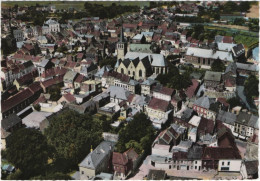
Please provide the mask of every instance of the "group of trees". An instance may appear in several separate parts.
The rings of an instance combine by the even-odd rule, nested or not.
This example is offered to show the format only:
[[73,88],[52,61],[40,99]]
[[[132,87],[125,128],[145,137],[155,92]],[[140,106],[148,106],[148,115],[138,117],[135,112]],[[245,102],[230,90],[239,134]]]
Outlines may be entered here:
[[250,31],[259,32],[259,19],[258,18],[252,19],[250,17],[248,25]]
[[187,70],[184,74],[180,74],[178,68],[170,64],[168,73],[164,74],[159,74],[156,79],[157,80],[163,85],[173,89],[182,90],[188,88],[192,83],[190,78],[190,74]]
[[38,175],[45,172],[47,167],[48,159],[52,159],[53,156],[51,147],[47,144],[47,140],[45,136],[44,136],[38,131],[34,129],[28,128],[21,128],[9,136],[7,140],[7,149],[5,152],[6,159],[10,162],[15,165],[15,167],[20,170],[16,174],[11,176],[14,179],[13,177],[16,176],[20,179],[27,179],[33,176]]
[[224,63],[219,59],[215,60],[211,65],[211,70],[217,72],[224,72],[226,68]]
[[15,18],[19,20],[33,22],[31,23],[35,26],[37,25],[42,26],[47,19],[47,18],[49,14],[48,12],[36,11],[36,9],[35,8],[31,9],[27,11],[25,11],[27,12],[21,15],[19,15]]
[[107,120],[94,120],[93,117],[87,114],[80,114],[71,110],[67,110],[54,117],[50,121],[50,125],[45,131],[45,135],[47,139],[49,145],[53,146],[56,150],[54,157],[56,159],[65,159],[67,164],[70,164],[72,168],[77,166],[78,163],[83,160],[83,159],[89,152],[91,148],[91,144],[94,148],[102,141],[102,136],[103,126],[102,122]]
[[227,13],[230,14],[232,12],[247,12],[250,8],[250,2],[248,1],[241,1],[239,4],[239,5],[234,1],[227,1],[225,4],[220,6],[220,10],[224,11],[223,12],[223,13]]
[[109,66],[114,67],[116,63],[116,60],[112,57],[107,57],[103,58],[99,63],[99,66],[102,67],[106,65],[111,65]]
[[61,86],[57,85],[53,85],[55,86],[50,87],[47,92],[50,94],[50,100],[54,101],[58,101],[61,97]]
[[259,79],[254,75],[250,75],[246,80],[244,84],[244,91],[246,96],[249,101],[252,101],[253,99],[253,97],[258,97],[259,95]]
[[88,16],[100,17],[101,19],[108,18],[114,18],[127,12],[137,12],[139,11],[139,7],[137,6],[133,6],[127,5],[123,6],[119,4],[118,6],[116,3],[113,3],[109,6],[105,6],[101,4],[93,4],[89,2],[86,2],[84,5],[85,8],[87,13],[90,15]]
[[7,142],[7,150],[1,153],[3,157],[15,166],[16,172],[6,178],[15,180],[20,179],[39,179],[43,180],[62,179],[70,179],[67,173],[72,171],[78,169],[78,165],[90,151],[91,147],[95,148],[102,140],[102,132],[111,130],[110,122],[104,115],[97,118],[88,114],[80,114],[72,110],[66,109],[54,117],[50,118],[49,127],[45,129],[43,135],[39,130],[28,128],[22,128],[16,131],[9,136]]
[[144,113],[139,113],[134,116],[133,120],[129,122],[126,126],[119,131],[119,139],[117,144],[116,145],[116,151],[121,152],[123,152],[130,148],[134,148],[137,153],[140,154],[144,152],[149,154],[151,147],[151,145],[156,135],[156,132],[152,124],[152,123]]

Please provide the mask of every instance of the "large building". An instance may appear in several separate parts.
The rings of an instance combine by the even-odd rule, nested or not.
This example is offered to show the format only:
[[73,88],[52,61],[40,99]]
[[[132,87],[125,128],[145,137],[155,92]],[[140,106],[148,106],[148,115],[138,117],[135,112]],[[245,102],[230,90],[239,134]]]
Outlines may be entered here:
[[60,25],[57,21],[50,19],[47,21],[46,21],[42,27],[42,34],[47,34],[53,32],[60,32]]
[[185,60],[190,63],[194,64],[196,66],[206,68],[210,68],[212,63],[215,61],[221,61],[225,64],[229,64],[234,61],[231,50],[230,52],[216,50],[210,49],[205,49],[193,47],[189,47],[187,50],[185,57]]
[[163,55],[159,54],[148,53],[136,52],[133,51],[127,52],[127,44],[124,38],[123,31],[123,27],[121,30],[120,40],[117,44],[117,62],[115,66],[115,70],[120,73],[125,74],[131,77],[132,77],[136,80],[145,79],[151,75],[154,74],[164,74],[168,72],[168,63],[165,59]]

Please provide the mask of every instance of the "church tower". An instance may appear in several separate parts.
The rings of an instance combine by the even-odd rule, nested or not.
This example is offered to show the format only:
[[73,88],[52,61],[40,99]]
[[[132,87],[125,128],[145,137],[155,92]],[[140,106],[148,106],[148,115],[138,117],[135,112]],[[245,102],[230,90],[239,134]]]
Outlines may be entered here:
[[120,40],[117,44],[117,60],[122,59],[120,60],[124,60],[124,57],[127,51],[127,42],[125,42],[123,31],[123,26],[121,29]]

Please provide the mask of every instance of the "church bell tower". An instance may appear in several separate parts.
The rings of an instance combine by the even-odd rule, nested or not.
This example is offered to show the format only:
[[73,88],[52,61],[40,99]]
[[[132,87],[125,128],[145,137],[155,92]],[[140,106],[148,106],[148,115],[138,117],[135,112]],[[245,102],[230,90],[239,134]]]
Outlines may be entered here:
[[122,26],[120,36],[120,40],[117,44],[117,60],[122,59],[120,60],[124,60],[124,57],[127,51],[127,43],[124,38],[123,28]]

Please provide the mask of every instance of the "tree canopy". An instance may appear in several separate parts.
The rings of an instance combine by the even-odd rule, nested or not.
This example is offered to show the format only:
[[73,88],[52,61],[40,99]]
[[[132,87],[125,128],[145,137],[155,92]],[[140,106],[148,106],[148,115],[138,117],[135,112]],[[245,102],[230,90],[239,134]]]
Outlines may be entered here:
[[134,116],[133,120],[129,122],[126,126],[119,131],[119,138],[118,142],[116,146],[116,150],[119,152],[123,152],[130,148],[134,148],[135,150],[138,154],[142,153],[143,150],[149,153],[150,149],[150,148],[155,136],[155,130],[152,125],[152,123],[144,113],[139,113]]
[[57,153],[54,158],[63,158],[70,161],[72,165],[76,165],[89,153],[91,146],[95,147],[101,142],[102,138],[102,121],[95,120],[95,122],[92,117],[87,114],[80,114],[71,110],[67,110],[54,117],[50,121],[50,126],[45,130],[45,134],[50,145],[54,146]]
[[211,65],[211,70],[217,72],[224,72],[226,68],[224,63],[223,62],[219,60],[215,60]]
[[184,73],[185,74],[180,74],[178,68],[172,65],[170,65],[169,68],[169,72],[166,74],[159,74],[156,79],[157,80],[163,85],[169,87],[169,88],[173,88],[179,90],[185,89],[189,87],[191,84],[191,82],[190,77],[188,72]]
[[21,128],[10,135],[7,140],[7,147],[6,154],[7,160],[14,164],[16,168],[20,169],[23,174],[24,178],[27,178],[31,176],[36,175],[40,173],[44,170],[46,169],[48,158],[52,158],[51,149],[47,143],[47,139],[38,131],[34,129],[30,128]]
[[244,89],[246,97],[250,100],[252,100],[253,97],[259,96],[259,82],[258,78],[254,75],[250,75],[246,80],[244,84]]

